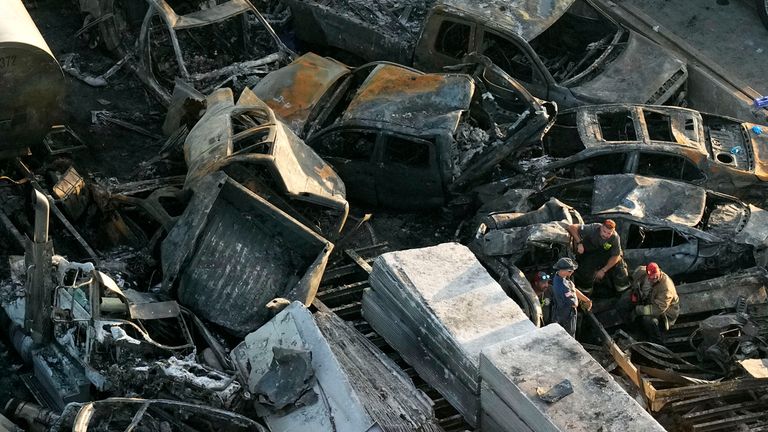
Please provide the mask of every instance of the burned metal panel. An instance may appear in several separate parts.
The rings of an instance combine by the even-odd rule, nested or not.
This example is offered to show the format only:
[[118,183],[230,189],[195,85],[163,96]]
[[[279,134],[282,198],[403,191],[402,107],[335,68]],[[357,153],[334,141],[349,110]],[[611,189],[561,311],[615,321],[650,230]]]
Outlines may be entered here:
[[469,16],[481,23],[516,34],[525,40],[530,41],[543,32],[559,19],[571,6],[576,0],[541,1],[537,0],[487,0],[481,1],[459,0],[440,0],[435,7],[436,11],[445,10],[460,16],[464,15]]
[[755,258],[757,265],[764,266],[768,266],[768,251],[765,249],[768,248],[768,211],[764,210],[753,205],[749,205],[749,215],[745,225],[736,235],[734,240],[739,243],[749,244],[755,248]]
[[41,145],[44,137],[60,113],[59,100],[63,97],[65,81],[63,73],[57,61],[24,6],[22,0],[7,0],[2,2],[2,13],[0,13],[0,93],[3,97],[0,107],[0,157],[12,157],[25,153],[28,146]]
[[685,183],[626,174],[594,177],[594,191],[592,197],[592,214],[623,213],[642,219],[648,219],[662,221],[689,226],[693,226],[699,223],[704,213],[706,201],[706,191],[702,188]]
[[260,424],[240,414],[215,408],[167,399],[148,399],[115,397],[92,402],[69,404],[50,430],[54,432],[84,432],[100,430],[132,430],[138,425],[149,430],[194,430],[204,432],[219,432],[223,430],[234,432],[264,432],[268,430]]
[[253,92],[262,100],[297,134],[302,135],[310,116],[316,113],[319,104],[328,91],[341,78],[349,74],[350,70],[346,65],[329,58],[319,56],[313,53],[307,53],[288,65],[267,75],[253,88]]
[[[285,0],[293,15],[294,30],[298,38],[316,44],[320,44],[338,48],[367,60],[386,60],[404,64],[410,64],[414,46],[423,20],[423,13],[418,5],[404,4],[395,0],[379,0],[375,2],[359,1],[343,2],[345,7],[337,7],[331,2],[319,2],[315,0]],[[409,11],[399,17],[394,10],[406,6]]]
[[768,128],[764,125],[758,125],[751,123],[743,123],[743,134],[746,135],[753,153],[754,161],[753,160],[754,171],[760,180],[764,181],[768,181]]
[[[603,67],[602,71],[590,80],[580,85],[570,88],[573,92],[586,100],[593,99],[605,102],[627,102],[656,104],[665,102],[673,93],[685,83],[687,76],[687,72],[684,63],[663,48],[644,37],[634,32],[630,32],[629,39],[623,52],[614,60]],[[657,94],[660,88],[666,90],[661,94]],[[637,61],[642,58],[642,62]]]
[[245,90],[235,105],[231,89],[219,89],[208,97],[208,110],[187,136],[184,147],[186,160],[189,167],[185,187],[189,188],[206,175],[233,164],[249,165],[246,175],[257,176],[256,165],[261,165],[278,187],[277,191],[285,194],[290,198],[330,208],[339,213],[336,230],[343,226],[348,209],[344,184],[341,179],[330,166],[281,122],[277,120],[272,110],[249,90]]
[[762,267],[753,267],[753,268],[736,272],[720,277],[703,281],[678,285],[676,289],[677,293],[680,298],[680,315],[693,314],[704,312],[711,312],[734,308],[740,296],[745,297],[747,304],[758,304],[768,302],[768,296],[766,290],[768,286],[768,270]]
[[468,111],[475,87],[469,76],[457,74],[425,74],[412,69],[390,64],[381,64],[376,67],[361,86],[341,117],[342,124],[356,122],[390,128],[394,125],[420,131],[429,130],[454,131],[458,125],[462,113]]
[[221,172],[202,180],[194,189],[193,199],[162,245],[162,257],[165,289],[170,289],[177,280],[179,301],[200,316],[226,328],[236,335],[243,335],[254,330],[269,319],[271,313],[266,307],[267,303],[278,296],[309,305],[313,299],[333,245],[257,195],[240,186]]
[[529,244],[539,244],[543,245],[560,244],[566,245],[570,243],[570,236],[565,228],[566,224],[563,222],[551,222],[549,223],[535,224],[522,227],[509,228],[493,230],[484,235],[481,240],[482,250],[485,255],[492,256],[511,255],[518,254],[525,250]]
[[[648,145],[652,143],[693,149],[702,154],[707,155],[707,149],[704,142],[705,138],[701,114],[694,110],[677,107],[648,106],[632,104],[605,104],[577,108],[577,125],[581,139],[587,149],[608,145],[616,146],[630,143]],[[648,129],[648,123],[644,114],[645,108],[663,114],[669,117],[669,128],[673,139],[660,140],[654,139]],[[631,123],[632,132],[628,138],[617,139],[606,136],[604,127],[610,115],[623,114]]]

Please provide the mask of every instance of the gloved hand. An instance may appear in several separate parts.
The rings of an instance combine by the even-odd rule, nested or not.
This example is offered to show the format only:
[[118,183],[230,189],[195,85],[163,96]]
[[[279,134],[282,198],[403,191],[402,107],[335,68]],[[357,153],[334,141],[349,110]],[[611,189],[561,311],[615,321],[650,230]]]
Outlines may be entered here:
[[638,305],[636,306],[635,307],[634,312],[636,316],[642,316],[651,315],[652,313],[652,306],[650,305]]

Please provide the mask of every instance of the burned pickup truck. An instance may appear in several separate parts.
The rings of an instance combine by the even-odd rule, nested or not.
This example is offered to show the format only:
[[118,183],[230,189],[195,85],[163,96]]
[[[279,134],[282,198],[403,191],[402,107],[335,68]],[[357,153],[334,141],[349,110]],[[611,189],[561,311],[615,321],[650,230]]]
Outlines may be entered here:
[[520,81],[537,97],[553,101],[563,107],[595,103],[622,102],[659,104],[676,101],[676,94],[683,87],[688,75],[685,64],[670,52],[637,33],[624,28],[592,6],[590,0],[571,0],[552,2],[438,0],[427,13],[422,26],[417,4],[403,8],[400,17],[391,11],[399,6],[392,2],[350,1],[337,4],[315,0],[284,0],[292,10],[296,36],[304,41],[346,51],[366,61],[387,60],[403,64],[412,64],[425,71],[441,71],[443,67],[460,63],[466,54],[477,53],[486,56],[511,76]]
[[[538,101],[516,82],[495,67],[480,66],[480,82],[465,74],[426,74],[409,68],[388,63],[373,63],[352,69],[339,62],[310,53],[299,58],[288,66],[266,76],[254,89],[254,93],[268,104],[288,125],[337,170],[345,181],[349,197],[369,204],[402,208],[424,208],[440,206],[451,200],[451,195],[480,179],[505,158],[532,143],[539,143],[542,135],[554,120],[556,106]],[[481,85],[486,91],[476,91]]]
[[533,170],[539,175],[558,181],[562,179],[576,179],[588,176],[627,173],[683,181],[744,198],[761,198],[768,181],[768,127],[678,107],[613,104],[578,108],[560,113],[556,122],[543,141],[543,153],[555,161]]

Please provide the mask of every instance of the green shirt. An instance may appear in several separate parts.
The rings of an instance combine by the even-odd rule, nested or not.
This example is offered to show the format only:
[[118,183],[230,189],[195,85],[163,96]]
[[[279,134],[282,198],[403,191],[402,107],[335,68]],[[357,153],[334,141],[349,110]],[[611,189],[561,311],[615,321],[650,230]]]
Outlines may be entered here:
[[622,252],[619,235],[614,231],[612,235],[607,239],[604,240],[600,235],[600,229],[603,224],[597,223],[591,223],[593,224],[580,225],[579,232],[584,249],[584,253],[596,253],[605,254],[611,256],[620,256]]

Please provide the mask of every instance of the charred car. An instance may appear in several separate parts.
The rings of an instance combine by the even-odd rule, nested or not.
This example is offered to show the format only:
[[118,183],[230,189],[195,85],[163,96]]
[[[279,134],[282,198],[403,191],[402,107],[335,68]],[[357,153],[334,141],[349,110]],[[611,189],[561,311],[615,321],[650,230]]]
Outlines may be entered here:
[[349,52],[365,60],[388,60],[404,64],[414,64],[417,68],[428,71],[439,71],[445,66],[461,63],[463,57],[471,52],[486,56],[511,76],[520,81],[537,97],[554,101],[564,107],[595,103],[622,102],[659,104],[675,100],[674,95],[683,87],[687,77],[686,65],[670,52],[637,33],[623,27],[594,7],[589,0],[572,0],[543,3],[531,2],[440,0],[427,13],[422,26],[418,26],[420,15],[409,8],[406,16],[413,17],[413,22],[402,22],[391,11],[398,8],[396,4],[375,2],[359,9],[312,0],[286,0],[293,13],[296,36],[313,44],[320,44]]
[[615,104],[609,105],[584,107],[560,113],[556,122],[543,141],[545,155],[556,160],[533,170],[556,181],[564,179],[576,179],[589,176],[628,173],[682,181],[745,198],[760,192],[768,179],[768,127],[678,107]]
[[468,246],[491,275],[498,281],[509,297],[516,301],[533,322],[538,324],[542,324],[542,312],[540,303],[529,281],[537,271],[550,272],[554,263],[561,257],[574,257],[574,252],[570,236],[566,229],[566,225],[583,223],[581,215],[572,208],[553,198],[535,210],[527,212],[501,212],[489,214],[483,217],[474,238],[469,242]]
[[263,100],[314,149],[335,167],[345,181],[349,196],[368,204],[404,208],[423,208],[440,206],[449,201],[452,194],[481,178],[503,159],[532,143],[538,143],[553,120],[556,108],[553,104],[539,102],[517,83],[491,65],[480,72],[486,92],[477,92],[476,80],[466,74],[426,74],[409,68],[388,63],[373,63],[353,69],[332,59],[308,53],[288,66],[268,75],[253,90]]
[[586,221],[598,221],[608,218],[615,219],[625,259],[631,268],[654,261],[670,276],[685,276],[693,280],[700,280],[704,276],[719,276],[729,271],[768,263],[768,212],[753,205],[748,205],[733,197],[681,182],[623,174],[600,176],[577,180],[548,188],[530,198],[533,204],[555,197],[578,210]]
[[266,19],[248,0],[232,0],[212,3],[200,0],[167,1],[161,0],[118,1],[112,0],[80,0],[80,10],[86,15],[84,28],[98,28],[97,40],[124,62],[128,61],[144,84],[166,105],[170,103],[175,81],[179,79],[192,85],[204,94],[226,84],[239,89],[253,80],[289,62],[295,54],[283,44]]
[[184,188],[189,190],[204,177],[218,171],[223,171],[233,179],[301,222],[304,225],[328,237],[333,237],[341,231],[348,213],[345,185],[333,169],[276,117],[273,111],[250,91],[246,89],[235,104],[231,89],[219,89],[206,98],[207,110],[185,139],[184,152],[188,170]]

